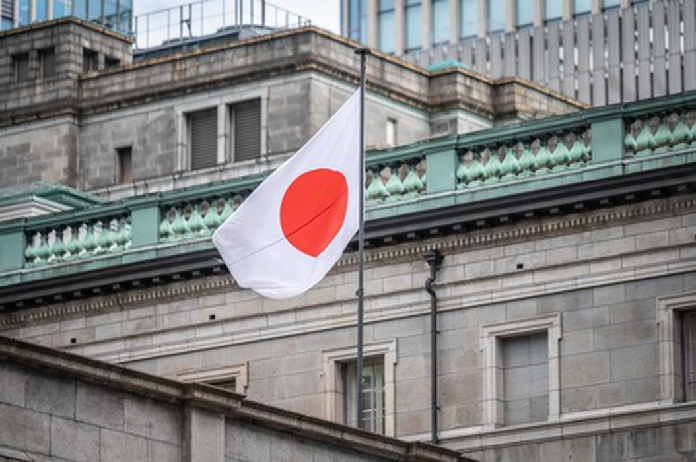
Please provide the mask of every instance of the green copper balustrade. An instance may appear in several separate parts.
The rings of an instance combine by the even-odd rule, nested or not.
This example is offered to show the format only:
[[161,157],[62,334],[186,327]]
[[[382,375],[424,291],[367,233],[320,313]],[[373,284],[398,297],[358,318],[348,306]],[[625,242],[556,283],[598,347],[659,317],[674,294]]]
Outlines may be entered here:
[[626,135],[624,141],[625,155],[631,157],[642,157],[664,153],[677,149],[681,149],[691,146],[696,146],[696,109],[683,109],[678,111],[656,114],[649,114],[644,117],[626,119],[625,124]]
[[204,236],[210,236],[239,206],[251,191],[236,192],[225,195],[194,201],[187,201],[166,205],[161,208],[161,219],[159,227],[159,243],[170,243],[185,240],[193,239]]
[[365,197],[368,205],[401,201],[417,197],[425,192],[426,182],[426,163],[424,157],[417,157],[412,159],[400,160],[385,164],[368,165],[365,179],[366,188]]
[[131,244],[131,233],[130,216],[126,215],[107,217],[76,223],[62,224],[50,227],[26,231],[26,240],[27,244],[24,250],[24,267],[28,268],[45,266],[59,263],[92,258],[97,256],[118,253],[127,250]]
[[592,156],[590,131],[586,126],[572,131],[524,140],[513,140],[508,144],[492,146],[473,146],[460,149],[460,161],[456,171],[459,189],[466,189],[506,182],[563,171],[569,169],[578,169],[590,162]]

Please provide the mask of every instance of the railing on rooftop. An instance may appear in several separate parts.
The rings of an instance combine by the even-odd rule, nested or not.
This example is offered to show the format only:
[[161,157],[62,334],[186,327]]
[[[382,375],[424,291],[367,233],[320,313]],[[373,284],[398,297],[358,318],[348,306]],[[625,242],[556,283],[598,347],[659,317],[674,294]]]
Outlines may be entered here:
[[238,34],[238,39],[280,30],[305,26],[311,23],[309,19],[263,0],[200,0],[178,6],[141,14],[134,17],[134,32],[136,49],[140,50],[163,46],[176,45],[190,41],[203,40],[219,35]]

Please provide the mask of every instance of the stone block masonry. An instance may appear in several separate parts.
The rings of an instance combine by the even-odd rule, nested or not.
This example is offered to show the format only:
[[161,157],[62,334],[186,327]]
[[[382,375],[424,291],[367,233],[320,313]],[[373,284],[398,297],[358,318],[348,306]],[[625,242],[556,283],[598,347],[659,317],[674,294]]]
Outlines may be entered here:
[[299,460],[463,462],[469,460],[447,449],[415,443],[407,443],[251,402],[242,396],[216,388],[166,380],[111,365],[0,337],[0,457],[0,461],[59,460],[72,462],[151,461],[219,462],[228,461],[295,461]]

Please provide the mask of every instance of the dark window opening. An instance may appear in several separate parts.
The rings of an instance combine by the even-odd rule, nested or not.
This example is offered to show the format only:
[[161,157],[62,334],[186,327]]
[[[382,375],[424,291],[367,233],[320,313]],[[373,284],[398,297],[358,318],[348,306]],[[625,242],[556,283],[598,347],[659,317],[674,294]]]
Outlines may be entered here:
[[83,72],[87,72],[94,71],[98,69],[98,54],[96,51],[85,48],[83,51]]
[[40,72],[42,78],[49,78],[55,75],[55,48],[46,48],[48,49],[39,50],[38,55],[39,56]]
[[16,55],[12,56],[12,61],[14,81],[19,82],[27,81],[29,78],[29,53],[23,53]]
[[191,169],[194,170],[217,166],[217,108],[211,108],[191,113],[188,116],[189,142],[189,152]]
[[256,99],[232,105],[231,110],[233,138],[234,139],[233,156],[235,162],[243,161],[253,159],[260,157],[261,151],[261,99]]
[[113,57],[106,56],[105,59],[105,68],[108,69],[112,69],[120,67],[121,63],[122,62],[118,59]]
[[117,180],[119,184],[124,184],[132,182],[132,147],[125,147],[117,149],[117,154],[119,167],[119,171]]

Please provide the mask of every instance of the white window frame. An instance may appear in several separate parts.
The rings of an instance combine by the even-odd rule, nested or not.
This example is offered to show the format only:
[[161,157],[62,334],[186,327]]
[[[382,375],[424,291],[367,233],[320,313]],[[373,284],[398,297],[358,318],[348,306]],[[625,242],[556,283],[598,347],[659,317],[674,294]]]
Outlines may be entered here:
[[546,333],[548,341],[549,393],[549,413],[548,420],[556,420],[560,418],[560,353],[559,342],[562,338],[560,314],[554,314],[518,321],[504,322],[481,326],[480,331],[480,343],[483,359],[483,411],[484,425],[488,428],[497,428],[505,425],[504,367],[503,360],[503,339],[530,334]]
[[683,389],[683,383],[681,373],[682,365],[679,360],[681,355],[677,353],[681,347],[678,317],[682,312],[696,310],[696,291],[681,294],[658,297],[656,305],[657,309],[656,317],[659,331],[660,367],[660,404],[673,404],[683,401],[687,391]]
[[[352,346],[345,348],[326,350],[322,351],[324,406],[324,417],[328,420],[340,423],[345,423],[344,408],[344,396],[343,383],[341,375],[341,367],[342,363],[355,361],[357,357],[357,346]],[[384,361],[385,415],[385,436],[395,436],[395,411],[396,407],[395,380],[395,367],[397,363],[397,342],[395,338],[384,342],[374,343],[364,345],[364,358],[383,356]]]
[[248,387],[248,363],[207,369],[181,372],[176,376],[179,381],[190,383],[193,382],[213,385],[217,382],[227,381],[233,379],[235,380],[235,392],[239,394],[245,395]]

